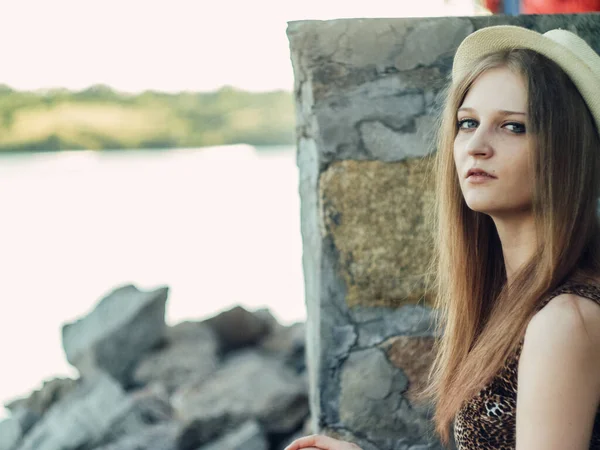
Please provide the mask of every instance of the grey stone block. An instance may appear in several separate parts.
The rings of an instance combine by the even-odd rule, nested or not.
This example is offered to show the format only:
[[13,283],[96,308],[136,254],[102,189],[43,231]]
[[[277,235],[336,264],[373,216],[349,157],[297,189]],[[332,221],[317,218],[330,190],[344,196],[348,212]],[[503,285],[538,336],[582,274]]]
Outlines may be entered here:
[[437,443],[433,443],[435,444],[422,444],[411,446],[407,449],[410,450],[444,450],[444,448],[441,444]]
[[182,427],[177,440],[177,446],[178,450],[195,450],[216,440],[220,437],[225,435],[232,430],[237,428],[245,422],[248,418],[236,417],[227,412],[221,412],[211,415],[206,414],[196,417],[191,420],[187,419]]
[[117,421],[121,427],[126,427],[126,432],[132,432],[141,427],[141,421],[128,414],[132,407],[131,401],[126,395],[120,385],[108,375],[98,373],[93,378],[85,380],[79,387],[52,407],[24,438],[18,450],[70,450],[97,441],[101,441],[106,434],[110,432]]
[[306,371],[306,328],[304,323],[295,323],[290,326],[277,325],[273,330],[268,337],[261,341],[258,348],[283,359],[286,365],[298,373]]
[[259,424],[255,421],[248,421],[235,430],[210,443],[199,448],[198,450],[268,450],[269,446],[265,435]]
[[11,413],[11,417],[17,421],[21,428],[23,436],[38,422],[41,417],[42,416],[24,407],[18,407],[13,409]]
[[130,285],[115,290],[101,300],[94,310],[84,318],[63,326],[62,332],[63,346],[68,361],[76,367],[83,376],[92,375],[99,370],[105,371],[126,386],[130,381],[130,373],[134,365],[144,353],[154,347],[163,339],[165,332],[165,305],[169,289],[165,287],[148,292],[141,291]]
[[402,160],[412,157],[420,157],[427,153],[428,144],[424,141],[423,137],[411,132],[397,132],[379,121],[367,121],[361,123],[359,126],[360,135],[365,147],[373,158],[379,160],[389,162]]
[[34,391],[27,397],[14,400],[5,405],[7,409],[13,411],[19,408],[26,408],[38,414],[42,415],[56,402],[62,398],[77,386],[78,381],[70,378],[55,378],[43,382],[41,388]]
[[358,337],[355,326],[351,325],[331,325],[330,330],[329,338],[327,342],[330,352],[331,358],[330,362],[335,366],[339,363],[340,360],[344,360],[348,355],[350,351],[356,343]]
[[221,350],[225,352],[253,345],[257,343],[270,332],[271,323],[270,319],[265,318],[263,313],[256,315],[240,306],[237,306],[229,310],[223,312],[205,321],[205,323],[213,329],[220,343]]
[[414,27],[405,38],[403,47],[395,62],[395,67],[401,71],[413,69],[422,66],[427,66],[433,64],[436,60],[442,56],[452,56],[454,52],[463,39],[473,31],[473,25],[468,19],[456,18],[452,20],[424,20],[416,22]]
[[396,421],[390,420],[390,416],[402,401],[401,393],[406,389],[408,382],[402,371],[391,366],[382,351],[378,349],[368,349],[354,352],[350,354],[343,367],[341,377],[340,402],[340,418],[344,427],[364,435],[375,435],[381,438],[387,435],[396,435]]
[[356,308],[352,310],[351,314],[357,325],[358,333],[358,340],[357,344],[359,348],[371,347],[379,344],[391,337],[401,335],[425,336],[435,334],[435,330],[433,324],[434,315],[429,308],[418,305],[407,305],[397,309],[373,307],[374,308]]
[[178,424],[173,422],[145,427],[134,434],[126,436],[110,444],[95,448],[94,450],[136,450],[140,449],[147,450],[178,450],[177,443],[177,435],[179,428]]
[[167,344],[159,349],[145,354],[137,364],[133,372],[133,379],[136,384],[143,385],[157,383],[164,386],[170,394],[180,386],[191,380],[201,380],[206,379],[218,368],[218,341],[212,329],[207,324],[189,323],[178,324],[173,330],[169,330]]
[[247,350],[233,356],[209,379],[201,383],[191,383],[182,387],[175,392],[171,399],[176,416],[184,422],[214,417],[250,419],[257,418],[267,431],[281,433],[291,432],[299,426],[308,414],[307,386],[305,378],[296,374],[284,365],[282,361],[275,357],[264,355]]
[[31,429],[49,408],[78,386],[78,381],[70,378],[56,378],[42,382],[42,387],[34,391],[27,397],[17,399],[6,404],[6,408],[10,410],[13,417],[19,421],[24,435]]
[[309,383],[309,394],[313,429],[317,429],[317,423],[321,414],[318,386],[321,367],[320,355],[321,351],[320,332],[320,294],[321,274],[313,268],[319,267],[322,256],[321,224],[319,210],[318,184],[320,163],[317,145],[313,139],[301,137],[298,142],[297,164],[300,170],[299,179],[299,192],[301,200],[301,231],[303,239],[303,248],[302,261],[304,276],[307,313],[306,338],[306,358],[312,362],[307,371]]
[[413,117],[423,114],[425,110],[425,102],[422,94],[408,92],[394,97],[385,96],[375,99],[365,96],[335,98],[317,105],[313,109],[320,133],[321,159],[327,161],[350,159],[364,160],[377,158],[366,152],[362,145],[359,130],[362,122],[371,120],[374,118],[391,128],[400,130],[412,123]]
[[0,450],[14,450],[19,442],[22,436],[22,431],[21,427],[19,423],[15,418],[10,417],[0,421]]

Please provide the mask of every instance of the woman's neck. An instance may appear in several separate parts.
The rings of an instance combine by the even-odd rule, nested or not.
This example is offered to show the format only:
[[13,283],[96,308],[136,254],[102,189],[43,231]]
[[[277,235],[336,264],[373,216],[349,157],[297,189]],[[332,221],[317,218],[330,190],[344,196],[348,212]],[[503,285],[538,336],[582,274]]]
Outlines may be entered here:
[[502,248],[508,284],[512,282],[516,273],[520,269],[534,256],[537,246],[537,234],[533,214],[527,213],[525,214],[513,215],[510,217],[493,217]]

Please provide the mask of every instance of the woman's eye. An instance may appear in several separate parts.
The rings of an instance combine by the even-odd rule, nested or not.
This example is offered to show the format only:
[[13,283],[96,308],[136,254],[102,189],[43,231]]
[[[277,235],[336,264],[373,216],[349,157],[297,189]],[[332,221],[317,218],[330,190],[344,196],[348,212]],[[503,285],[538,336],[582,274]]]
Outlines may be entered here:
[[467,119],[462,119],[458,121],[458,128],[461,129],[467,129],[476,128],[477,124],[476,120],[465,118]]
[[524,124],[512,122],[504,125],[504,127],[516,134],[521,134],[525,133],[526,129]]

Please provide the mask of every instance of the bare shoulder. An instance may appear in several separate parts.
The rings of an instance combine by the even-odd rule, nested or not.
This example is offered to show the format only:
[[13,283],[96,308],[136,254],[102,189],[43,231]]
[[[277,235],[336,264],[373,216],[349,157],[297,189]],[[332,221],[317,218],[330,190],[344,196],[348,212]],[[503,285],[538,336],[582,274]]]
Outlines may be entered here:
[[527,327],[525,339],[537,343],[559,341],[566,343],[575,344],[579,347],[593,346],[600,357],[600,304],[590,299],[574,294],[562,294],[552,299],[541,311],[534,316]]
[[572,294],[561,294],[553,299],[532,318],[526,330],[519,371],[527,373],[534,377],[547,376],[541,374],[551,372],[569,378],[579,378],[587,374],[594,380],[594,390],[600,394],[600,305],[587,298]]
[[517,426],[517,449],[543,448],[547,449],[588,448],[600,399],[600,305],[589,299],[574,294],[563,294],[554,298],[532,318],[527,327],[518,369]]

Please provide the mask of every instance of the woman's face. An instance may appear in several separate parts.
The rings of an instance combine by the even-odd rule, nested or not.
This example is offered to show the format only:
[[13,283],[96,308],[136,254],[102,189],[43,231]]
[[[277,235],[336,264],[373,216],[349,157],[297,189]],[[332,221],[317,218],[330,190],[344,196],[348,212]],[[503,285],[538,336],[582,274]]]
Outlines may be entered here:
[[532,145],[532,138],[528,132],[527,103],[527,94],[524,79],[507,68],[495,68],[487,71],[480,75],[471,87],[457,113],[458,130],[454,143],[454,160],[463,196],[470,209],[498,217],[531,212],[533,185],[533,176],[529,158]]

